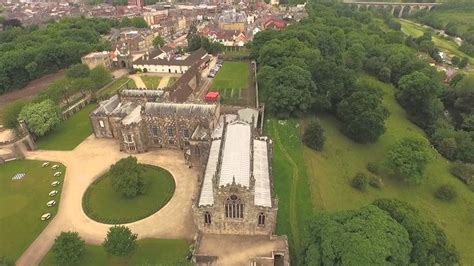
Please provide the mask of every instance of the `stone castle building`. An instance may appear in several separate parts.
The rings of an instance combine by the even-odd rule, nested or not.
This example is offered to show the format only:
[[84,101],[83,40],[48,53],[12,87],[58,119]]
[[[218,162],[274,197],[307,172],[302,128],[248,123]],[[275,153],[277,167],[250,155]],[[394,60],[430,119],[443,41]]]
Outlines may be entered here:
[[272,140],[259,134],[260,111],[252,108],[222,108],[219,103],[210,104],[198,103],[183,103],[169,102],[163,91],[153,90],[122,90],[118,94],[103,102],[89,115],[95,136],[99,138],[114,138],[120,141],[120,150],[129,153],[139,153],[161,148],[182,150],[187,165],[198,169],[198,192],[193,198],[192,209],[199,236],[195,243],[193,259],[199,265],[215,265],[218,256],[209,256],[210,252],[216,252],[215,248],[207,248],[223,241],[229,241],[237,235],[252,243],[252,238],[265,243],[266,251],[246,260],[252,265],[273,265],[273,261],[280,261],[287,266],[289,257],[287,242],[284,237],[274,236],[278,206],[278,202],[273,191],[273,180],[271,163],[272,157]]
[[277,201],[272,193],[271,156],[271,140],[265,137],[259,137],[253,123],[246,122],[238,115],[225,115],[221,121],[217,129],[213,132],[211,145],[207,161],[202,173],[200,180],[201,185],[199,198],[193,206],[195,217],[195,223],[200,231],[204,233],[248,235],[271,235],[275,229],[277,210]]

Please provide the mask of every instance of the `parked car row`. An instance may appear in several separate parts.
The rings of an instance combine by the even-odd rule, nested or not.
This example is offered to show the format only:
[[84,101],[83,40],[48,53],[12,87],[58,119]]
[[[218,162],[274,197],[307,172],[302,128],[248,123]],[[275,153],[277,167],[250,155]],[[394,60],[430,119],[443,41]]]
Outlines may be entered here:
[[211,69],[208,75],[209,78],[214,78],[217,74],[218,70],[219,71],[223,64],[223,60],[218,60],[217,64]]
[[[52,216],[52,214],[50,213],[45,213],[41,216],[41,220],[44,221],[49,220]],[[46,204],[48,207],[52,207],[56,205],[57,201],[55,200],[51,200],[46,203]],[[53,190],[48,193],[48,194],[50,197],[54,197],[59,193],[58,190]],[[60,180],[56,180],[51,183],[51,186],[55,187],[59,185],[60,184]],[[58,177],[62,175],[62,172],[60,171],[56,171],[53,175],[54,177]],[[44,162],[42,165],[42,167],[48,167],[50,164],[50,162]],[[52,170],[55,170],[59,168],[59,165],[56,164],[51,167]]]

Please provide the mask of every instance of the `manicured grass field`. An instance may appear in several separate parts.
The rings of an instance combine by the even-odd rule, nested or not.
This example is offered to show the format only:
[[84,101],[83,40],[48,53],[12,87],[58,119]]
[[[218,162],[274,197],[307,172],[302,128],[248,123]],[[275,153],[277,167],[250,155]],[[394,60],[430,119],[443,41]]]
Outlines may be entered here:
[[159,85],[160,81],[162,78],[158,76],[141,75],[140,77],[145,85],[147,89],[157,89],[158,85]]
[[90,123],[89,117],[89,113],[98,106],[95,104],[89,104],[77,113],[68,119],[64,121],[54,130],[45,136],[41,137],[37,142],[38,149],[51,150],[72,150],[91,134],[92,134],[92,129]]
[[[350,187],[349,180],[358,172],[367,172],[366,167],[368,162],[381,163],[389,147],[396,141],[404,137],[414,137],[425,138],[424,132],[407,120],[404,110],[395,101],[393,87],[366,76],[362,78],[368,84],[376,84],[384,89],[384,104],[391,112],[386,124],[387,132],[374,144],[363,145],[355,143],[343,135],[339,130],[339,123],[333,116],[319,115],[320,119],[325,131],[326,140],[324,152],[316,152],[302,145],[296,137],[299,131],[299,126],[304,120],[290,120],[283,125],[272,119],[267,125],[267,129],[274,140],[274,158],[273,165],[275,180],[275,187],[279,200],[279,213],[277,230],[279,233],[290,232],[290,243],[295,242],[294,232],[302,230],[290,224],[295,221],[299,227],[303,226],[305,217],[310,217],[312,211],[304,211],[305,204],[313,205],[316,210],[327,210],[332,211],[350,209],[355,209],[368,204],[378,198],[395,198],[409,202],[419,209],[426,218],[434,221],[442,227],[461,255],[461,264],[470,264],[474,259],[474,246],[471,241],[474,237],[474,194],[462,183],[448,172],[450,163],[433,150],[433,160],[429,163],[426,173],[427,178],[421,185],[408,185],[391,177],[383,176],[384,187],[380,189],[369,188],[364,194]],[[454,203],[448,203],[442,202],[434,198],[433,193],[438,186],[447,183],[452,184],[458,192],[458,197]],[[296,172],[301,173],[305,170],[309,184],[310,196],[301,196],[304,192],[298,192],[296,197],[301,197],[300,201],[292,199],[292,190],[295,190],[294,178]],[[284,158],[281,146],[285,148],[289,157]],[[297,183],[296,189],[304,189],[304,184]],[[292,209],[297,212],[297,216],[291,214]],[[305,175],[299,174],[302,181]]]
[[120,88],[120,87],[128,82],[128,86],[131,88],[136,88],[136,86],[135,82],[131,79],[125,76],[126,77],[122,77],[116,80],[107,86],[100,90],[99,90],[98,94],[100,95],[104,95],[111,96],[117,92]]
[[[189,252],[189,244],[184,240],[160,239],[145,239],[137,241],[138,247],[130,257],[116,257],[107,254],[101,246],[90,245],[86,245],[86,252],[83,257],[83,260],[77,265],[86,266],[101,266],[108,265],[112,266],[121,265],[192,265],[185,260]],[[40,265],[45,266],[51,266],[56,265],[53,253],[50,251]]]
[[[0,165],[0,256],[4,256],[13,261],[19,258],[26,249],[35,239],[53,218],[57,211],[57,206],[59,205],[60,193],[53,197],[49,197],[48,193],[54,189],[60,192],[65,171],[65,168],[60,164],[59,170],[53,170],[49,167],[42,168],[42,161],[22,160],[5,163]],[[52,218],[48,221],[40,221],[41,215],[48,212],[52,214]],[[18,172],[27,174],[20,180],[11,180]],[[53,199],[58,202],[54,207],[47,207],[46,203]],[[49,184],[56,180],[62,181],[59,186],[53,187]],[[52,177],[56,171],[63,171],[62,177]],[[50,166],[55,165],[52,162]]]
[[213,83],[211,87],[211,91],[218,91],[226,89],[243,90],[248,89],[248,80],[249,70],[247,62],[243,62],[225,61],[223,66],[218,72],[216,76],[213,81]]
[[145,194],[129,199],[121,197],[119,193],[115,192],[112,186],[110,178],[102,177],[95,181],[87,190],[83,198],[83,207],[86,214],[93,219],[100,222],[112,224],[128,223],[142,219],[156,212],[164,206],[171,198],[174,192],[175,186],[174,180],[171,174],[166,170],[156,166],[142,165],[145,172],[144,174],[147,184],[147,189]]
[[[463,52],[459,50],[457,44],[452,41],[445,39],[433,34],[432,39],[433,43],[439,48],[443,50],[447,50],[450,53],[457,56],[462,58],[464,57],[468,57],[471,64],[474,64],[474,58],[467,55]],[[402,19],[398,21],[402,24],[402,32],[406,34],[414,37],[418,37],[422,35],[427,30],[421,26],[411,21]]]

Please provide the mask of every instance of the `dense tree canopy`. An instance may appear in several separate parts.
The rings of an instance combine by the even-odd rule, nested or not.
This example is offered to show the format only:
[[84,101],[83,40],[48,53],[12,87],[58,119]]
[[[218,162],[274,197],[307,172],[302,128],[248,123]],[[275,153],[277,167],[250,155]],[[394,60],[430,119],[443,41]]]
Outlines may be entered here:
[[340,119],[344,122],[343,127],[343,132],[356,141],[361,143],[374,142],[385,132],[385,120],[388,116],[388,112],[385,107],[382,106],[382,101],[383,93],[379,90],[365,88],[361,88],[356,91],[350,96],[339,103],[337,114]]
[[386,164],[393,173],[411,183],[419,183],[423,180],[425,168],[431,157],[431,154],[427,145],[422,139],[416,139],[406,138],[399,141],[392,146],[389,151],[386,158]]
[[4,31],[0,32],[0,93],[17,89],[22,87],[32,80],[79,62],[82,55],[97,49],[102,43],[100,35],[110,31],[111,24],[108,20],[93,18],[88,19],[76,17],[63,19],[59,22],[52,22],[41,28],[34,27],[24,28],[15,27],[13,28],[8,28]]
[[153,45],[155,48],[159,48],[163,46],[164,46],[165,42],[165,40],[160,36],[156,36],[158,37],[155,37],[153,41]]
[[34,135],[39,136],[43,136],[50,131],[56,127],[61,121],[60,116],[60,112],[58,107],[53,101],[49,100],[45,100],[38,103],[32,103],[25,106],[21,111],[19,115],[19,119],[25,121],[28,128]]
[[126,256],[130,254],[136,248],[137,244],[136,242],[137,238],[137,234],[133,234],[129,228],[124,226],[114,226],[110,227],[105,239],[102,245],[107,253],[117,256]]
[[374,202],[374,205],[389,213],[391,217],[400,223],[408,232],[413,248],[410,254],[411,261],[419,265],[456,265],[459,261],[458,255],[453,245],[448,240],[446,235],[442,229],[432,222],[425,220],[419,212],[407,203],[393,199],[379,199]]
[[120,160],[112,166],[106,176],[111,179],[113,187],[117,193],[120,193],[124,197],[130,198],[145,193],[146,181],[143,176],[143,170],[137,162],[136,157],[129,156],[129,157]]
[[61,232],[60,236],[57,236],[54,242],[52,249],[56,263],[59,265],[66,265],[75,264],[79,262],[85,251],[85,241],[81,239],[77,232]]
[[303,255],[305,265],[407,265],[410,259],[410,254],[412,247],[407,230],[385,212],[378,208],[370,205],[359,210],[342,212],[331,214],[318,214],[310,223],[309,235],[304,248]]

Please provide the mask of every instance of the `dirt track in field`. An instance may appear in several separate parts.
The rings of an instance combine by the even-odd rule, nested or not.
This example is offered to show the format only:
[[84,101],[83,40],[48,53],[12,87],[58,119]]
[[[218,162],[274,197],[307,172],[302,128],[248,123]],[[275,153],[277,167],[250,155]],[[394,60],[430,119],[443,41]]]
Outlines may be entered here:
[[65,70],[61,70],[55,73],[46,75],[38,79],[32,81],[22,89],[12,91],[5,94],[0,94],[0,107],[13,102],[20,99],[26,99],[24,100],[30,99],[46,88],[54,81],[61,78],[65,75]]

